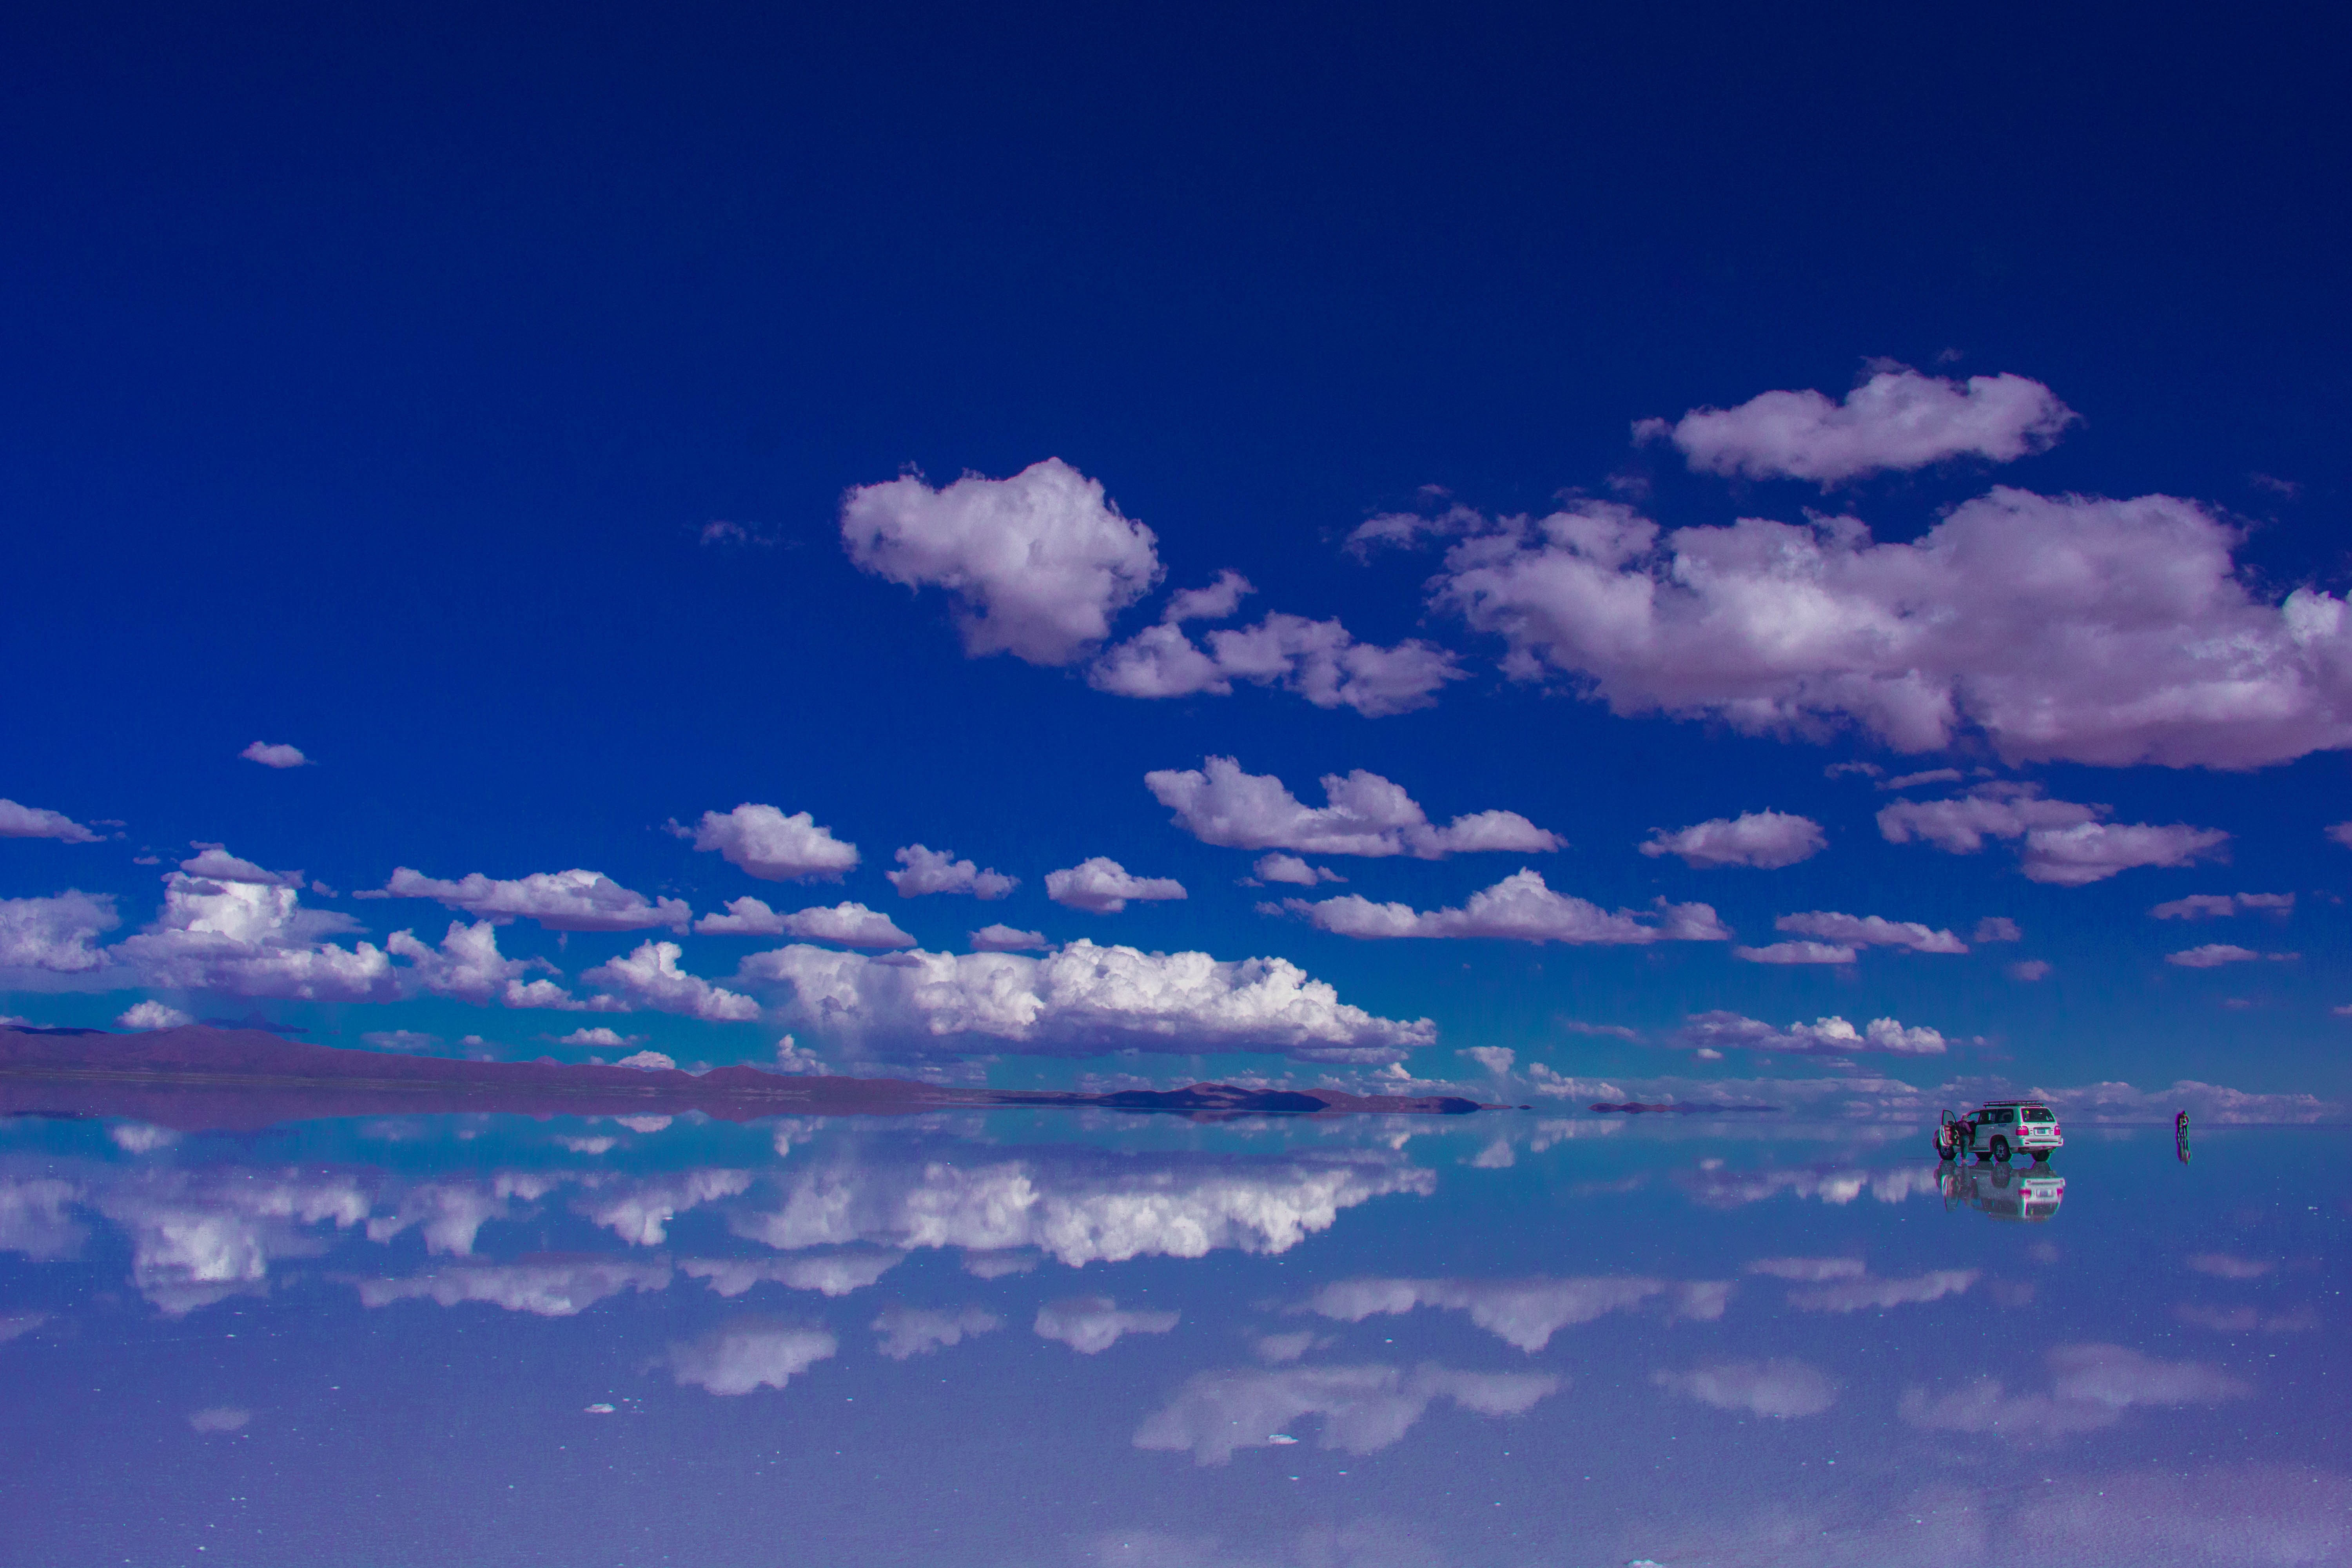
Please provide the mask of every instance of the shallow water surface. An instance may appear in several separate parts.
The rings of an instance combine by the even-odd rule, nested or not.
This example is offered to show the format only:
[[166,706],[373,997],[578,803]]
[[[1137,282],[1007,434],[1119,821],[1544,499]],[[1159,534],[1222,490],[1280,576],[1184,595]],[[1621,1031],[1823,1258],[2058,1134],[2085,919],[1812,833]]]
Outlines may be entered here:
[[1926,1130],[1540,1113],[1242,1120],[1011,1112],[736,1125],[695,1118],[383,1117],[221,1135],[103,1120],[12,1120],[0,1129],[0,1485],[7,1563],[525,1563],[1731,1564],[2338,1563],[2352,1559],[2352,1458],[2340,1451],[2347,1206],[2343,1129],[2202,1131],[2184,1163],[2168,1129],[2079,1129],[2049,1168],[1937,1164]]

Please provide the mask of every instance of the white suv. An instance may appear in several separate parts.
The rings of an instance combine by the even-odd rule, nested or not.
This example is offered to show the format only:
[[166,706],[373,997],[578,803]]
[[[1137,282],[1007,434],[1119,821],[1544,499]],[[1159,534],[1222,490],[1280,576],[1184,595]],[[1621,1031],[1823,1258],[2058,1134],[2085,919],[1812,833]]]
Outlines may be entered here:
[[1949,1110],[1943,1111],[1935,1143],[1940,1160],[1950,1161],[1964,1153],[1974,1153],[1979,1160],[2010,1161],[2014,1153],[2029,1153],[2036,1163],[2046,1162],[2051,1152],[2063,1145],[2060,1125],[2052,1108],[2039,1101],[1990,1101],[1964,1118],[1955,1118]]

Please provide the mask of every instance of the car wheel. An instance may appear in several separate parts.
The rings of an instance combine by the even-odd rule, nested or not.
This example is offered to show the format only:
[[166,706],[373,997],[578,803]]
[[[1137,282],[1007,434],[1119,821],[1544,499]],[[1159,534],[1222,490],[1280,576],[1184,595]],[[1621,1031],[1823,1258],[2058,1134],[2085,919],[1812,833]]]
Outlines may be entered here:
[[1949,1142],[1939,1135],[1934,1142],[1935,1151],[1940,1162],[1948,1162],[1953,1159],[1955,1151]]
[[2037,1164],[2046,1163],[2050,1158],[2051,1152],[2047,1150],[2036,1150],[2032,1152],[2032,1160]]
[[1992,1142],[1991,1150],[1994,1160],[2005,1163],[2011,1160],[2012,1152],[2008,1140],[2004,1137],[1996,1136]]

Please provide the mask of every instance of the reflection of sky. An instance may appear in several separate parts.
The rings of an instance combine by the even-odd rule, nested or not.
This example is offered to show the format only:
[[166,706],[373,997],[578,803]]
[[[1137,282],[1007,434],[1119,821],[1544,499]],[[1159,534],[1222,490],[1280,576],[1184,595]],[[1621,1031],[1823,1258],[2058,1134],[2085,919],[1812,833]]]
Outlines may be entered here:
[[2024,1531],[2042,1562],[2314,1563],[2352,1561],[2352,1481],[2329,1443],[2342,1365],[2344,1134],[2328,1130],[2211,1131],[2186,1166],[2155,1131],[2079,1139],[2058,1158],[2063,1202],[2045,1223],[2010,1218],[2030,1171],[1937,1173],[1924,1138],[1861,1143],[1534,1115],[1445,1122],[1232,1123],[974,1116],[876,1125],[383,1121],[228,1140],[95,1123],[15,1123],[0,1135],[0,1364],[16,1414],[0,1441],[5,1562],[332,1562],[365,1540],[387,1561],[765,1561],[784,1540],[838,1562],[1221,1563],[1944,1563]]

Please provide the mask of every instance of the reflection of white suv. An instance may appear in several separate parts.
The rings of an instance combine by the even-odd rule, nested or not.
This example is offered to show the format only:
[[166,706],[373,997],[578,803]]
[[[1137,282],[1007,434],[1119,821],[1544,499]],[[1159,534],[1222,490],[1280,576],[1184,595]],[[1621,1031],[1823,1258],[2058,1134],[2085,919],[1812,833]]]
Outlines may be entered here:
[[2067,1182],[2053,1173],[2013,1173],[2009,1168],[1995,1164],[1984,1172],[1971,1166],[1948,1166],[1940,1171],[1939,1183],[1948,1210],[1967,1204],[1997,1219],[2039,1223],[2054,1217],[2063,1199]]
[[2052,1152],[2063,1145],[2060,1127],[2053,1109],[2039,1101],[1990,1101],[1960,1120],[1945,1110],[1935,1141],[1940,1159],[1952,1160],[1966,1152],[2007,1163],[2017,1152],[2029,1153],[2036,1163],[2045,1163]]

